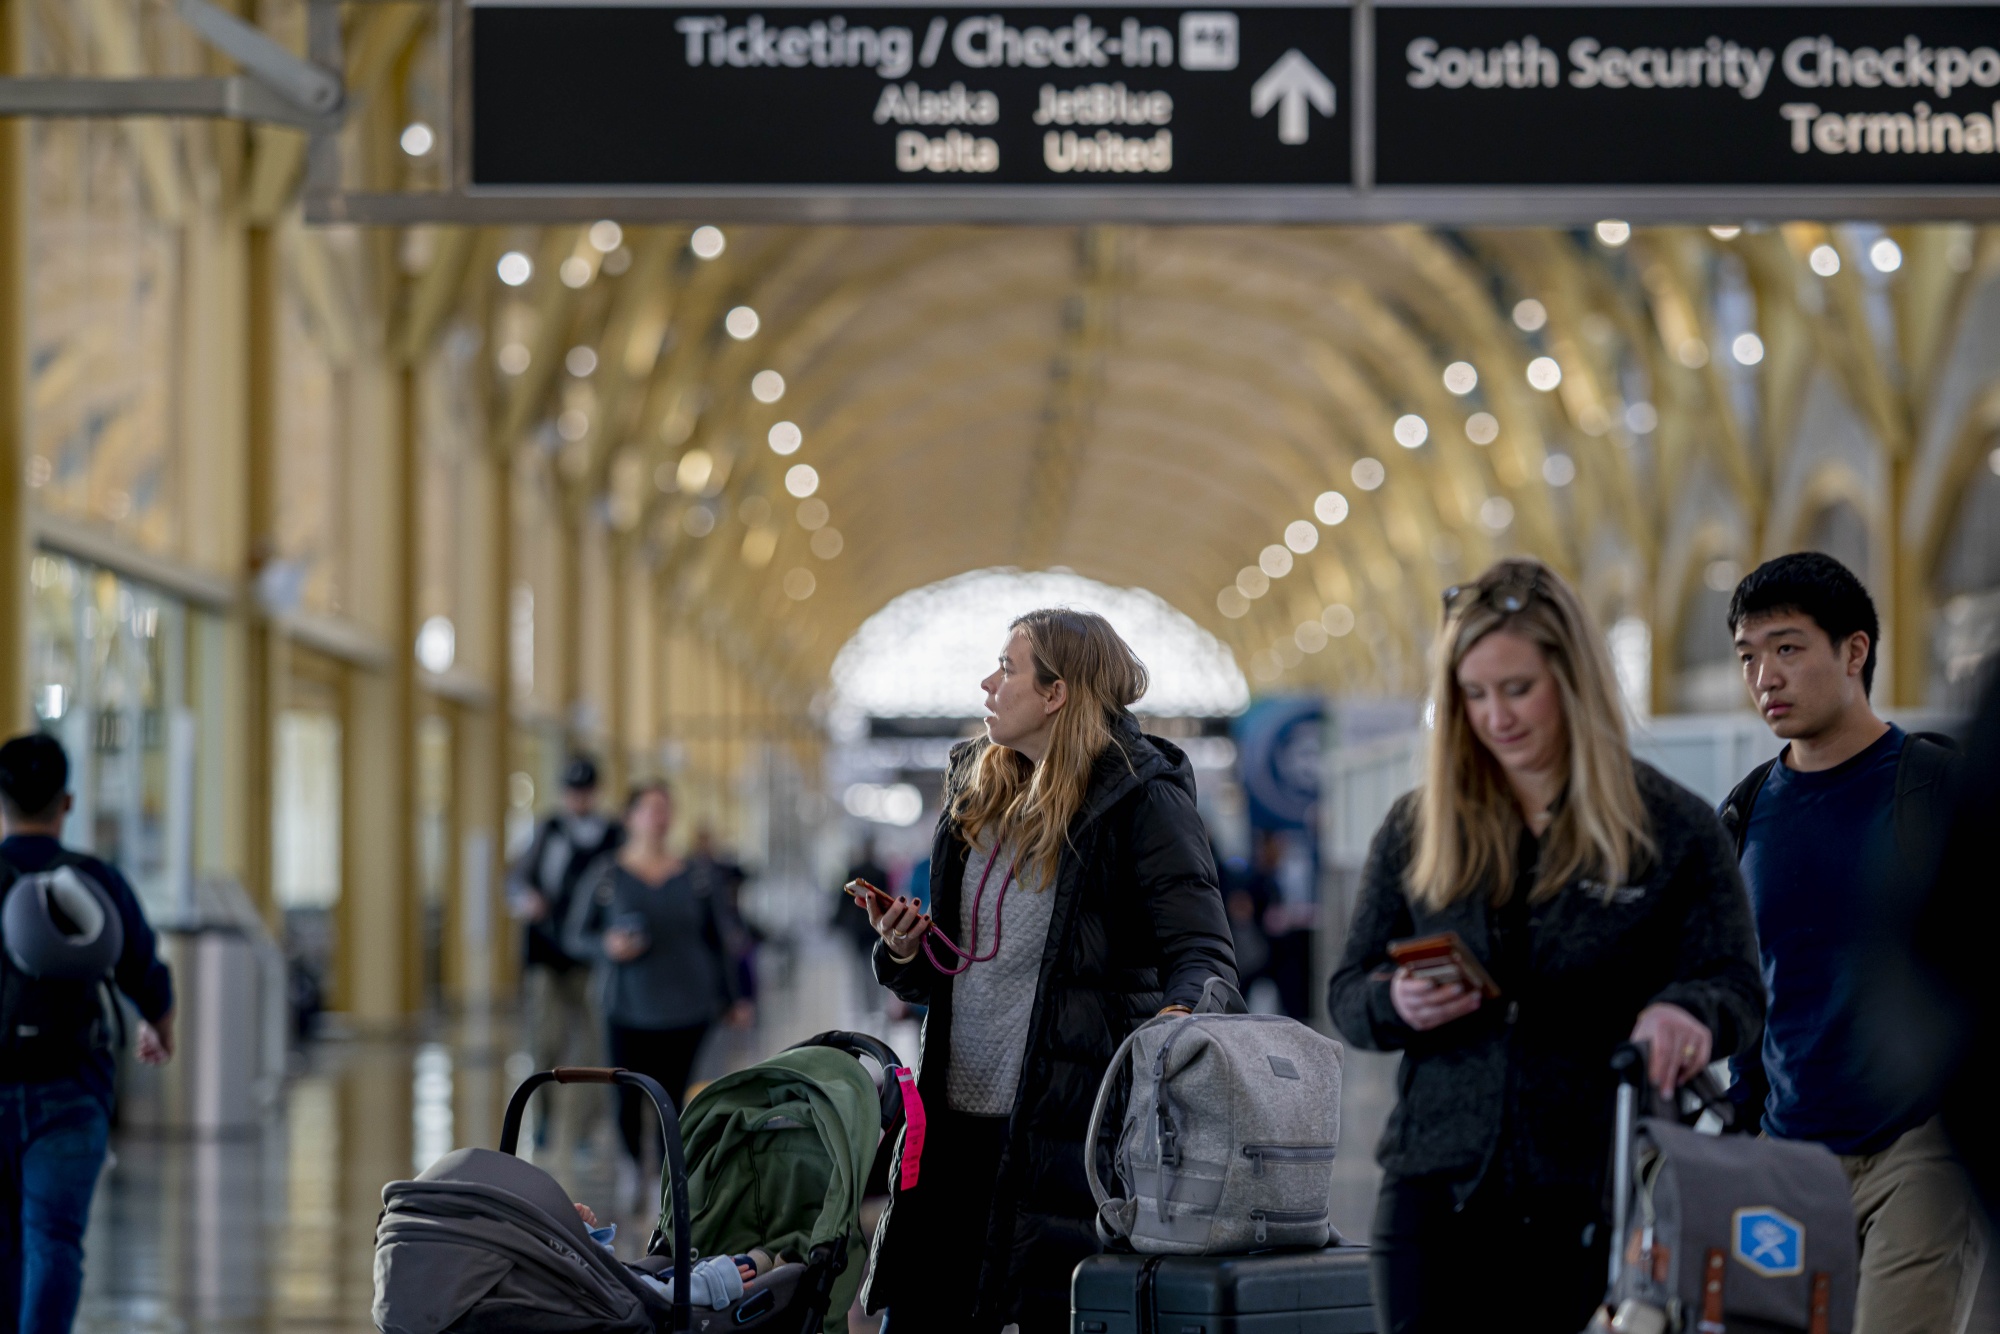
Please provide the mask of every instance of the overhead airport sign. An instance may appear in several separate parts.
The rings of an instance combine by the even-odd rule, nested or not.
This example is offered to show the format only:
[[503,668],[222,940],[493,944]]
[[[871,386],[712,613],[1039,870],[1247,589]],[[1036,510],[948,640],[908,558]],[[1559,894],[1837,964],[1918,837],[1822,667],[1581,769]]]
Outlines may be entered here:
[[1630,186],[1730,185],[1797,186],[1992,185],[2000,174],[2000,9],[1965,6],[1868,6],[1449,7],[1382,5],[1375,9],[1375,180],[1391,185]]
[[1033,186],[1049,192],[1134,185],[1329,187],[1351,182],[1351,21],[1346,7],[1318,4],[1189,9],[1076,6],[1062,8],[608,5],[488,3],[471,9],[472,189],[482,190],[755,188],[957,190]]
[[[2000,220],[2000,3],[1477,3],[1472,0],[1357,0],[1125,7],[1083,3],[1018,7],[923,0],[767,5],[754,0],[433,0],[456,15],[443,190],[368,195],[343,188],[337,137],[319,134],[305,193],[308,219],[328,222],[791,221],[1575,223],[1815,218]],[[318,26],[314,60],[338,68],[337,27]]]

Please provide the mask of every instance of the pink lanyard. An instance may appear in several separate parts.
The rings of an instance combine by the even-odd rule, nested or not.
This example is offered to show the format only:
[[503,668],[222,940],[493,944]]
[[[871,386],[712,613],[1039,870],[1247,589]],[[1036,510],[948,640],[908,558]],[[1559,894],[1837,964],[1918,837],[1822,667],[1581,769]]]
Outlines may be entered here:
[[[923,943],[924,952],[938,971],[948,976],[956,976],[966,972],[973,963],[990,961],[996,957],[1001,943],[1002,913],[1007,892],[1015,878],[1016,864],[1012,863],[1004,877],[996,904],[994,939],[992,949],[983,955],[978,953],[979,912],[992,867],[997,860],[999,850],[996,846],[984,869],[975,894],[972,911],[971,952],[961,949],[933,924],[925,935]],[[940,961],[931,946],[932,940],[939,941],[962,961],[955,967],[947,966]]]

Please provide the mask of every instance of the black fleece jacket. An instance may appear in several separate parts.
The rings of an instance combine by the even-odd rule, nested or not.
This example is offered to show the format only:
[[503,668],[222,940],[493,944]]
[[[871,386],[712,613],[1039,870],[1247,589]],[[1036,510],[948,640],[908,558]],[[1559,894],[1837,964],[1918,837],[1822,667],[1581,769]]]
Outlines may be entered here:
[[[1329,983],[1329,1013],[1344,1036],[1359,1047],[1403,1051],[1398,1101],[1377,1151],[1389,1178],[1432,1177],[1451,1183],[1463,1202],[1500,1158],[1504,1125],[1512,1142],[1505,1147],[1514,1185],[1599,1191],[1609,1160],[1613,1090],[1608,1061],[1647,1005],[1667,1001],[1688,1011],[1712,1030],[1716,1059],[1752,1050],[1761,1032],[1765,1005],[1751,912],[1728,838],[1707,803],[1641,762],[1637,782],[1659,851],[1623,885],[1609,887],[1582,876],[1528,912],[1526,955],[1503,967],[1495,948],[1502,916],[1487,891],[1466,896],[1439,913],[1413,905],[1405,889],[1414,840],[1416,793],[1400,799],[1374,838],[1342,962]],[[1390,941],[1454,930],[1496,975],[1507,994],[1459,1020],[1419,1034],[1399,1019],[1390,1002]]]
[[[1237,981],[1231,937],[1204,826],[1196,810],[1193,769],[1178,747],[1142,733],[1129,715],[1114,720],[1114,743],[1097,759],[1083,806],[1072,821],[1052,891],[1056,896],[1039,973],[1023,1066],[997,1177],[979,1293],[979,1321],[1003,1324],[1022,1310],[1067,1310],[1068,1277],[1078,1260],[1099,1250],[1082,1156],[1091,1106],[1111,1058],[1127,1033],[1168,1003],[1195,1005],[1209,976]],[[878,941],[873,958],[876,977],[902,999],[927,1006],[918,1089],[928,1106],[946,1106],[953,989],[923,954],[900,965]],[[864,1297],[868,1311],[895,1302],[899,1280],[931,1264],[925,1236],[898,1223],[894,1201],[876,1232],[876,1259]],[[938,926],[953,940],[963,940],[960,899],[968,846],[951,819],[938,821],[931,865],[931,907]],[[948,811],[988,742],[964,742],[953,750],[943,802]]]

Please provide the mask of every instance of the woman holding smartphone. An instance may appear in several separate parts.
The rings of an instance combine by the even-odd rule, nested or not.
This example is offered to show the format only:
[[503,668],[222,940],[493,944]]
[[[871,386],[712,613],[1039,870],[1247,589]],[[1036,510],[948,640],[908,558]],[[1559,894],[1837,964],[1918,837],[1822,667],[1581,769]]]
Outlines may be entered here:
[[1025,1334],[1067,1331],[1069,1276],[1077,1261],[1099,1249],[1082,1159],[1091,1103],[1117,1046],[1136,1025],[1164,1009],[1191,1007],[1212,975],[1236,983],[1229,929],[1187,759],[1173,744],[1143,734],[1128,708],[1146,692],[1146,670],[1108,622],[1089,612],[1057,609],[1032,612],[1013,622],[997,668],[985,681],[987,735],[953,750],[931,860],[931,917],[913,899],[862,896],[880,939],[873,954],[876,976],[902,1000],[927,1006],[919,1088],[929,1117],[918,1184],[897,1194],[879,1227],[866,1306],[890,1309],[885,1334],[989,1334],[1012,1322]]
[[[1389,1334],[1491,1327],[1581,1330],[1604,1293],[1609,1223],[1603,1214],[1614,1089],[1609,1058],[1625,1040],[1649,1044],[1651,1083],[1668,1093],[1713,1061],[1751,1048],[1761,1029],[1764,1002],[1750,910],[1726,834],[1705,802],[1630,755],[1613,671],[1601,638],[1572,589],[1539,562],[1508,559],[1446,594],[1431,691],[1435,719],[1423,784],[1396,804],[1373,841],[1343,958],[1329,985],[1329,1014],[1346,1039],[1363,1048],[1404,1051],[1397,1104],[1377,1152],[1385,1172],[1374,1226],[1373,1278],[1379,1328]],[[1466,980],[1425,980],[1391,962],[1391,943],[1446,934],[1499,989],[1497,997]]]
[[[733,1023],[748,1023],[751,1009],[739,997],[733,960],[728,952],[730,909],[722,892],[668,849],[673,813],[672,796],[663,782],[637,784],[627,800],[626,841],[617,853],[599,858],[584,875],[572,900],[564,947],[576,958],[597,961],[609,1062],[657,1078],[679,1109],[700,1044],[717,1018],[727,1013]],[[619,1128],[632,1163],[645,1163],[641,1096],[631,1088],[619,1089]]]

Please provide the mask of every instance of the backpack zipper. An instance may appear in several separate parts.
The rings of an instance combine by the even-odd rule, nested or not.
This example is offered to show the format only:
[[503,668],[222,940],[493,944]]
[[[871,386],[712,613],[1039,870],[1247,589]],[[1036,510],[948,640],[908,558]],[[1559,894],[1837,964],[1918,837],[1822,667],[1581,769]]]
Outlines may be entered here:
[[1251,1210],[1248,1216],[1255,1225],[1254,1238],[1257,1244],[1268,1244],[1267,1224],[1278,1225],[1307,1225],[1324,1221],[1328,1215],[1326,1210],[1285,1211],[1271,1210]]
[[1334,1146],[1261,1144],[1245,1144],[1241,1153],[1254,1162],[1253,1176],[1262,1177],[1266,1160],[1285,1162],[1325,1162],[1334,1160],[1336,1153]]

